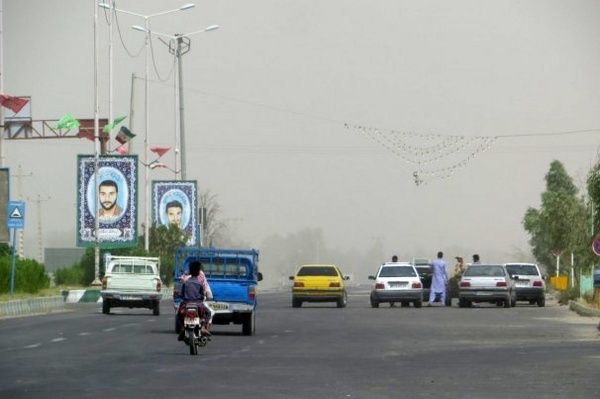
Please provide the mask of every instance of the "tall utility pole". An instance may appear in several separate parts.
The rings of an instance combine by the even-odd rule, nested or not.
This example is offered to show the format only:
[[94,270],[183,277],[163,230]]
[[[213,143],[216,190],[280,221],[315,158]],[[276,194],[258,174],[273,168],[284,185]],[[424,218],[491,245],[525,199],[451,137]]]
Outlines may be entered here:
[[[189,37],[194,34],[207,32],[215,30],[220,27],[217,25],[211,25],[202,30],[186,34],[180,34],[170,35],[153,31],[153,34],[171,39],[169,43],[169,49],[170,53],[174,54],[177,59],[178,69],[178,83],[179,105],[179,127],[180,131],[179,140],[180,144],[181,180],[185,181],[187,178],[186,172],[187,168],[186,163],[185,129],[184,108],[184,99],[182,61],[182,56],[188,52],[189,52],[191,44]],[[144,29],[138,28],[139,31]]]
[[50,197],[42,200],[40,195],[38,193],[36,202],[37,204],[37,209],[38,223],[37,227],[38,243],[38,261],[42,264],[44,260],[43,253],[43,239],[42,222],[42,218],[41,203],[50,200]]

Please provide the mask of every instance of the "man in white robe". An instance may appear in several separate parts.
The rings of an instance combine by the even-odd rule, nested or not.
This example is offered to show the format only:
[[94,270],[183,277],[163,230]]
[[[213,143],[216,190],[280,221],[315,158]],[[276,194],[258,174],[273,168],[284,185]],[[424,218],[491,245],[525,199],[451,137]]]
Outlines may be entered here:
[[446,296],[448,277],[446,263],[443,259],[443,252],[439,251],[437,255],[437,259],[433,261],[431,265],[432,269],[432,280],[429,301],[428,307],[431,307],[437,296],[439,295],[441,302],[441,306],[445,306],[445,302]]

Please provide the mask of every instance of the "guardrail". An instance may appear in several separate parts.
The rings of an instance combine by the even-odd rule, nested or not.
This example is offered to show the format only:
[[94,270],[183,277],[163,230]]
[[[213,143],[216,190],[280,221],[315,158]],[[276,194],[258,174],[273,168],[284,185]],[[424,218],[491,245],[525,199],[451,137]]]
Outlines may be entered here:
[[45,297],[11,301],[0,303],[0,317],[11,316],[17,316],[29,314],[38,314],[49,313],[56,311],[64,310],[65,304],[64,298],[61,296],[54,296],[52,297]]

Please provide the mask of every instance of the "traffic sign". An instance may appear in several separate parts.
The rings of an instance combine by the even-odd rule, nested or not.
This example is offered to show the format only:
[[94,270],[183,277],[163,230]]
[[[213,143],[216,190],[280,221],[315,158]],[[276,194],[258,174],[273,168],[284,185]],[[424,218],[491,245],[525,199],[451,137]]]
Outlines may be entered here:
[[593,240],[592,245],[593,252],[597,255],[600,256],[600,234],[598,234],[598,236],[597,234]]
[[23,229],[25,224],[25,203],[22,201],[9,201],[8,205],[7,222],[7,227],[17,229]]

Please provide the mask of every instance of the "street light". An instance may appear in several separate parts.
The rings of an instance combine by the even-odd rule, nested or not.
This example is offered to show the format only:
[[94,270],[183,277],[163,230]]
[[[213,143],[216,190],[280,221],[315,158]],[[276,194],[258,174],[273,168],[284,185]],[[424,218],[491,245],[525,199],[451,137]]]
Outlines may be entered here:
[[145,23],[143,28],[146,32],[145,43],[145,132],[144,153],[145,175],[145,250],[149,251],[149,235],[150,213],[150,194],[149,151],[150,134],[149,129],[149,61],[150,54],[148,50],[150,39],[149,19],[154,17],[180,11],[184,11],[196,6],[191,3],[186,4],[178,8],[149,15],[144,15],[116,8],[107,3],[100,3],[99,7],[143,18]]
[[[189,36],[199,33],[203,33],[215,30],[219,28],[219,25],[211,25],[201,30],[185,34],[179,34],[171,35],[153,31],[149,31],[147,27],[133,26],[133,29],[145,32],[148,35],[153,34],[166,37],[170,39],[169,48],[170,52],[176,55],[178,66],[178,77],[179,107],[180,144],[181,164],[181,180],[186,181],[186,161],[185,132],[184,109],[183,89],[182,66],[182,55],[186,54],[190,49],[191,42]],[[174,41],[176,43],[176,47],[172,45]],[[174,168],[178,168],[176,164]]]

